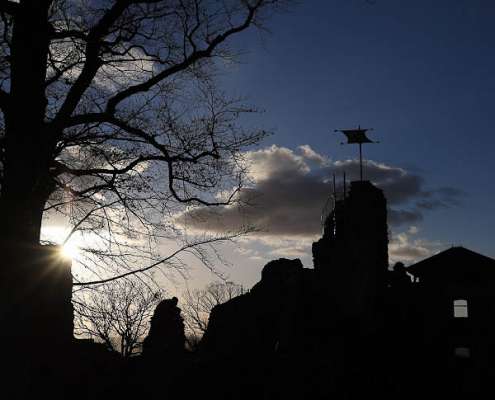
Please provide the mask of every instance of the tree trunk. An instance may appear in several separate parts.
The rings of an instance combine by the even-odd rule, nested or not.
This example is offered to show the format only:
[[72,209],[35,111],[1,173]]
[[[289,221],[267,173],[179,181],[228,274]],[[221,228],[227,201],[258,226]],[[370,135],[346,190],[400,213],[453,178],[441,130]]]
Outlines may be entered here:
[[[49,349],[50,343],[43,343],[50,317],[45,319],[45,311],[52,312],[46,305],[51,304],[42,298],[54,289],[49,289],[54,282],[51,271],[53,260],[46,256],[48,249],[39,247],[40,232],[44,205],[50,193],[49,171],[54,145],[47,137],[45,118],[47,102],[45,92],[45,85],[50,28],[48,21],[48,12],[51,0],[25,0],[20,2],[15,16],[12,34],[10,96],[9,107],[4,111],[5,127],[5,145],[3,179],[0,196],[0,325],[4,328],[0,335],[3,343],[8,343],[5,357],[13,375],[6,379],[16,391],[34,377],[35,363],[42,359],[43,349]],[[20,384],[14,387],[16,380]],[[40,318],[47,321],[40,322]]]
[[2,224],[0,235],[0,243],[10,243],[30,245],[37,244],[39,240],[43,208],[49,194],[49,168],[54,144],[47,138],[45,120],[47,101],[45,93],[45,84],[50,26],[48,22],[48,11],[51,1],[46,0],[22,1],[19,10],[14,20],[11,51],[11,70],[10,105],[5,115],[5,156],[3,184],[0,199],[0,220]]

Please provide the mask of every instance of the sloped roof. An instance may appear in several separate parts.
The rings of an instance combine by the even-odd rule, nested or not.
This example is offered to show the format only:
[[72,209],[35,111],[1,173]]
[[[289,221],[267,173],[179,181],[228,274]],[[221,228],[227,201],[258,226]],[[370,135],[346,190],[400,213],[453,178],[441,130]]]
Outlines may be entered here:
[[475,278],[488,274],[495,276],[495,259],[485,256],[463,247],[452,247],[410,266],[406,270],[414,276],[420,277],[428,275],[437,275],[444,274]]

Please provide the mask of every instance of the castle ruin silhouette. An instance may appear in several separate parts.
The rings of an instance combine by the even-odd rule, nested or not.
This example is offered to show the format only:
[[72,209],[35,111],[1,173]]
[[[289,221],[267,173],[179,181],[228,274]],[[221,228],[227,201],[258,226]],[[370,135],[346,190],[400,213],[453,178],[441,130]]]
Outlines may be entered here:
[[211,314],[209,326],[202,343],[202,351],[215,357],[219,366],[230,365],[225,374],[232,374],[232,364],[257,366],[247,372],[233,374],[246,378],[242,385],[250,387],[249,382],[268,382],[262,389],[271,398],[324,398],[337,395],[341,398],[359,398],[366,396],[413,398],[426,395],[473,398],[493,392],[495,344],[495,260],[461,247],[453,247],[406,268],[400,263],[389,269],[388,249],[387,205],[383,192],[369,181],[356,181],[351,183],[349,192],[334,201],[333,211],[325,218],[322,238],[313,244],[314,269],[305,269],[299,260],[280,259],[269,263],[263,269],[261,281],[249,292],[215,308]]

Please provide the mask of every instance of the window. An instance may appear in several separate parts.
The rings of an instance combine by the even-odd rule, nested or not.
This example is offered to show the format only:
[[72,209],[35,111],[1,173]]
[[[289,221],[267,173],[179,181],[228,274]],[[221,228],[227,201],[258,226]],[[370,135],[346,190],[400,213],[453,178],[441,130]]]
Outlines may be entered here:
[[454,318],[468,318],[468,307],[467,300],[459,299],[458,300],[454,300]]

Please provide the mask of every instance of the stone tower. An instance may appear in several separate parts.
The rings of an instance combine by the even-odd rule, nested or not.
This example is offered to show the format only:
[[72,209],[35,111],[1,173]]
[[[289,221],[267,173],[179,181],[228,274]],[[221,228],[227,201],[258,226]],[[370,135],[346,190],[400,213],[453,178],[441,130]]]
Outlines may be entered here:
[[323,290],[330,296],[340,313],[347,318],[359,319],[369,326],[370,320],[374,319],[386,286],[386,277],[388,266],[388,237],[386,200],[382,191],[368,181],[356,181],[351,183],[349,193],[335,202],[333,210],[324,222],[323,238],[313,244],[313,255],[315,271]]

